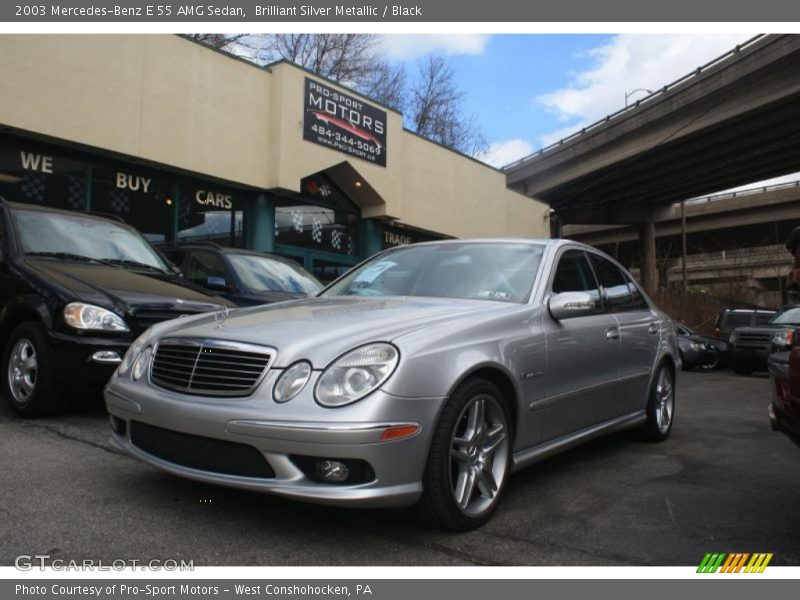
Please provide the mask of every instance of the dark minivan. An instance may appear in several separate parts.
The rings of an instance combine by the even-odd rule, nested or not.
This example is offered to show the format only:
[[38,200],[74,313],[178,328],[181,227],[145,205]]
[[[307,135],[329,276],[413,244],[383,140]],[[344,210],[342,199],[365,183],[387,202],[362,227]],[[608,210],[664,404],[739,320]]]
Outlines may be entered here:
[[132,341],[153,324],[182,316],[221,310],[230,304],[224,299],[210,295],[181,278],[177,269],[158,253],[135,229],[120,222],[88,213],[72,212],[0,200],[0,349],[2,353],[2,394],[15,412],[22,416],[31,417],[57,413],[65,408],[70,392],[98,393],[106,383]]

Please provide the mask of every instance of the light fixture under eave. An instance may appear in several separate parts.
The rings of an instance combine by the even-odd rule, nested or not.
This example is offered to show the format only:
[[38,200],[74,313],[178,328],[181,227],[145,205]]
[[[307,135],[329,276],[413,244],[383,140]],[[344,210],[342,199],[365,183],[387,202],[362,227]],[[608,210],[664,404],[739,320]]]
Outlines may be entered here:
[[21,182],[23,178],[13,175],[2,173],[0,173],[0,183],[11,183],[13,184]]
[[361,188],[362,184],[361,181],[355,181],[354,185],[355,185],[356,188]]

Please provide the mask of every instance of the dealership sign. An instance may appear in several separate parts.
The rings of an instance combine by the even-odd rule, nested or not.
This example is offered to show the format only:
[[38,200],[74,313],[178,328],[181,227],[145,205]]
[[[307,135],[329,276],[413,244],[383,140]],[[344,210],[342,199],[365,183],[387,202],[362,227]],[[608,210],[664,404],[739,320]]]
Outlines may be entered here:
[[303,139],[315,143],[328,147],[381,166],[386,166],[386,121],[387,113],[354,97],[306,77],[305,82]]

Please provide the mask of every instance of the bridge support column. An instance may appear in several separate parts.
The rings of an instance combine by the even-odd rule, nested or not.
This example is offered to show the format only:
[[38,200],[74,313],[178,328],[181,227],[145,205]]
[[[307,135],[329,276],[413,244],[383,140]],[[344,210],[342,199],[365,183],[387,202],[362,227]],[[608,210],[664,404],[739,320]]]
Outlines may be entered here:
[[657,286],[656,245],[655,224],[654,220],[649,220],[639,223],[639,240],[641,261],[640,270],[640,282],[646,293],[651,296],[655,294]]

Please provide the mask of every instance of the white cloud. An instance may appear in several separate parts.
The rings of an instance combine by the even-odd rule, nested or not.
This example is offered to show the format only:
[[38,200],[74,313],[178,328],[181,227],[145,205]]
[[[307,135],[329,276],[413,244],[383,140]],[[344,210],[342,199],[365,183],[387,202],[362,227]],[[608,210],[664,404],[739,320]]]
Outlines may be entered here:
[[[570,84],[564,88],[536,97],[536,104],[556,114],[559,119],[570,123],[557,131],[541,135],[539,141],[544,145],[554,142],[611,113],[623,108],[625,104],[625,93],[640,88],[655,90],[677,79],[731,49],[737,44],[745,41],[746,36],[730,34],[721,35],[669,35],[623,34],[614,37],[605,45],[590,50],[586,54],[594,61],[591,67],[575,74]],[[638,91],[629,101],[633,102],[647,93]]]
[[502,167],[528,155],[533,152],[533,145],[528,141],[521,139],[513,139],[501,142],[492,142],[486,152],[475,156],[477,159],[496,167]]
[[429,53],[436,53],[448,55],[477,55],[483,53],[490,36],[485,34],[419,35],[387,34],[383,36],[383,45],[390,59],[399,60],[405,60],[414,59]]

